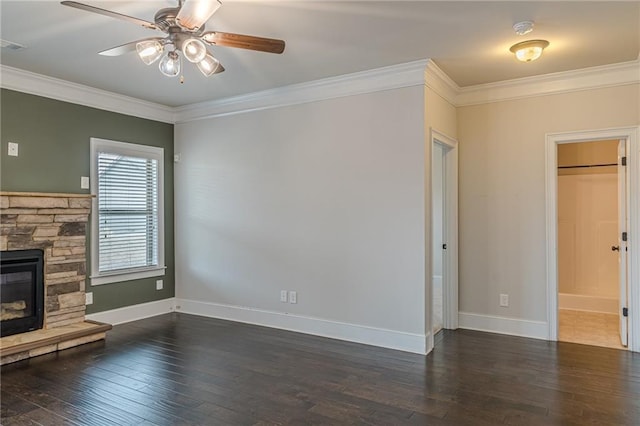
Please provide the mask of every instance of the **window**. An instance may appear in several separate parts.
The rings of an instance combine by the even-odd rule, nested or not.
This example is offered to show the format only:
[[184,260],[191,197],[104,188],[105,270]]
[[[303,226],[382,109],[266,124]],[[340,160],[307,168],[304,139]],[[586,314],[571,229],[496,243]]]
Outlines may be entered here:
[[164,275],[163,166],[164,152],[162,148],[91,138],[91,188],[95,198],[92,211],[92,231],[91,235],[92,255],[91,284],[95,285]]

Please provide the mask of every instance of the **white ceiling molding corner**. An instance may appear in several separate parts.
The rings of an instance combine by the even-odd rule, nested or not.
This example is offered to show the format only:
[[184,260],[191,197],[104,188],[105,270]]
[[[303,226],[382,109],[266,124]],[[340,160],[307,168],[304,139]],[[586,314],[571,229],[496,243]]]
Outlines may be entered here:
[[0,87],[95,108],[171,124],[336,98],[398,88],[426,85],[456,107],[473,105],[569,92],[640,83],[640,59],[627,62],[465,87],[460,87],[430,59],[417,61],[281,87],[218,100],[173,107],[150,102],[30,72],[0,64]]
[[447,74],[438,67],[436,63],[429,59],[425,72],[425,85],[430,88],[435,92],[446,100],[452,105],[456,106],[457,99],[460,89],[460,88]]
[[548,74],[460,88],[454,106],[465,106],[519,99],[537,96],[557,94],[585,90],[633,84],[640,83],[640,60],[626,62]]
[[385,67],[307,82],[252,93],[218,100],[181,106],[174,109],[177,123],[242,113],[305,103],[341,97],[375,92],[385,90],[424,85],[425,72],[429,59],[416,61]]
[[137,117],[168,123],[174,123],[173,108],[166,106],[111,92],[15,68],[0,64],[0,87],[7,89],[72,103]]

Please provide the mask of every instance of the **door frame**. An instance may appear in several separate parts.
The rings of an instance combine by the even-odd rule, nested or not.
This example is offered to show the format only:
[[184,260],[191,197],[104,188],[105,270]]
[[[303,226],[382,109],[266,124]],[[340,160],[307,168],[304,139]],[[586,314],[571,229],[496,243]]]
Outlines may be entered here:
[[[443,329],[458,329],[458,323],[458,141],[430,127],[430,148],[431,154],[430,173],[433,173],[432,163],[436,144],[444,147],[443,176],[443,240],[447,243],[447,248],[443,255],[443,274],[442,278],[443,296]],[[428,333],[431,337],[427,352],[433,348],[433,317],[434,313],[433,304],[433,229],[434,225],[433,210],[433,179],[431,175],[429,193],[430,225],[428,254],[429,273],[427,279],[430,304],[429,309]]]
[[635,241],[640,241],[640,197],[637,193],[640,189],[640,155],[638,141],[640,126],[614,128],[573,132],[551,133],[546,134],[546,158],[545,165],[546,187],[546,221],[547,269],[546,273],[547,289],[547,303],[548,339],[552,341],[558,341],[558,310],[557,217],[557,148],[558,144],[588,142],[614,139],[627,141],[627,189],[629,196],[627,207],[629,246],[627,270],[628,274],[628,305],[629,310],[628,323],[628,348],[633,351],[640,352],[640,314],[633,314],[640,311],[640,250],[636,250]]

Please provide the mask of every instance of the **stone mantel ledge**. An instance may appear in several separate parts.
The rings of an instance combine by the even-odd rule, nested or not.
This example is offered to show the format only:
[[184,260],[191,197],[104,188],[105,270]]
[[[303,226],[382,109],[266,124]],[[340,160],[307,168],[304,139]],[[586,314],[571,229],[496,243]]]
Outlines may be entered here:
[[96,196],[92,194],[66,193],[58,193],[36,192],[20,192],[4,191],[0,191],[0,196],[35,197],[40,197],[63,198],[93,198]]

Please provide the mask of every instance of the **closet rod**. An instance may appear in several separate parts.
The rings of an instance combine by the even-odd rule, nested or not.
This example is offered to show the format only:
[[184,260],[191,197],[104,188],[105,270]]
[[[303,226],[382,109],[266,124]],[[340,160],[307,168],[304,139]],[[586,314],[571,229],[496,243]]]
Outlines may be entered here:
[[583,165],[565,166],[558,166],[558,169],[563,169],[582,168],[601,167],[615,166],[619,165],[616,163],[608,163],[606,164]]

